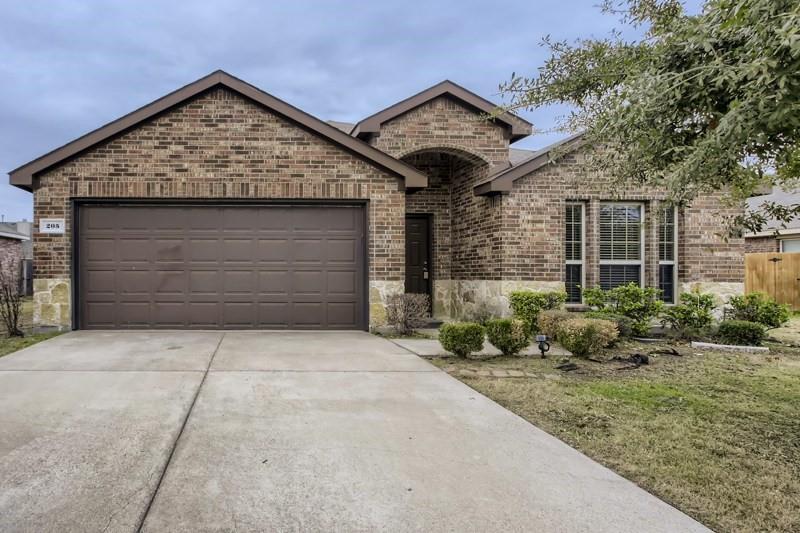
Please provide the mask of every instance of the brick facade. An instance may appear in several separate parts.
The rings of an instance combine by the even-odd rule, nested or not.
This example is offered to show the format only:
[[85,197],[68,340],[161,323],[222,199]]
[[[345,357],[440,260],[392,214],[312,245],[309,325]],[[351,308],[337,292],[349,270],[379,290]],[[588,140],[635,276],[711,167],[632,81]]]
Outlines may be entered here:
[[[646,284],[655,285],[657,281],[658,249],[657,214],[666,196],[663,190],[626,183],[593,172],[588,179],[581,152],[576,151],[516,181],[512,193],[503,197],[503,275],[504,279],[563,281],[564,261],[564,248],[563,244],[565,203],[569,201],[584,203],[586,207],[586,284],[594,287],[599,281],[598,219],[600,203],[608,201],[620,201],[642,203],[645,209],[645,238],[644,267]],[[741,208],[726,206],[718,195],[696,197],[692,205],[678,210],[678,246],[679,282],[742,282],[744,274],[744,239],[724,237],[725,217],[738,212]]]
[[[428,175],[428,187],[406,191],[400,179],[363,158],[283,118],[226,87],[216,87],[38,175],[33,188],[35,224],[43,217],[66,218],[68,231],[63,235],[35,235],[35,320],[68,326],[70,322],[71,200],[84,198],[189,199],[329,199],[368,200],[369,238],[370,324],[379,324],[385,317],[384,301],[388,295],[402,291],[405,277],[405,213],[421,213],[433,215],[433,277],[435,314],[444,317],[466,316],[486,304],[499,315],[508,312],[507,293],[517,289],[558,289],[564,287],[564,205],[570,200],[584,203],[586,216],[586,286],[599,283],[598,217],[601,201],[636,201],[645,205],[644,281],[648,286],[657,284],[658,228],[656,214],[666,194],[655,188],[624,184],[586,169],[582,150],[575,150],[517,180],[507,195],[477,196],[473,187],[509,164],[509,124],[484,121],[482,113],[448,95],[437,96],[388,120],[365,138],[370,145]],[[740,209],[724,205],[717,196],[705,196],[680,211],[678,219],[678,291],[697,286],[724,296],[742,291],[744,240],[722,238],[724,218]]]
[[8,238],[0,236],[0,270],[15,277],[19,275],[20,264],[23,258],[23,245],[21,240]]
[[[35,279],[40,280],[68,280],[70,276],[71,252],[71,199],[89,198],[272,199],[369,199],[369,275],[371,283],[381,285],[379,292],[384,295],[386,285],[401,285],[404,278],[405,195],[399,179],[380,170],[357,157],[273,114],[252,102],[224,88],[218,88],[93,149],[39,177],[34,193],[35,224],[44,217],[66,218],[65,235],[36,235],[34,247]],[[59,325],[68,325],[69,316],[58,316]]]
[[764,237],[749,237],[745,239],[745,253],[775,253],[780,251],[780,243],[777,238],[768,236]]
[[444,96],[435,99],[382,125],[379,135],[373,136],[369,143],[394,157],[401,158],[416,152],[432,151],[437,152],[450,152],[478,164],[482,162],[492,165],[505,163],[508,159],[509,140],[507,132],[502,126],[482,120],[480,114],[461,105],[457,101]]

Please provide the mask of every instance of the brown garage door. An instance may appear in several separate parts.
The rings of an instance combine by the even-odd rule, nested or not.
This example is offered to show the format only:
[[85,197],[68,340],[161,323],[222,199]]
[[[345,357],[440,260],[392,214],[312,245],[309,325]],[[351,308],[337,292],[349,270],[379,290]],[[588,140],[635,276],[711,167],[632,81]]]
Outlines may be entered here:
[[365,300],[365,220],[363,207],[322,205],[226,206],[174,206],[86,205],[79,207],[78,287],[80,328],[223,328],[364,329],[366,321]]

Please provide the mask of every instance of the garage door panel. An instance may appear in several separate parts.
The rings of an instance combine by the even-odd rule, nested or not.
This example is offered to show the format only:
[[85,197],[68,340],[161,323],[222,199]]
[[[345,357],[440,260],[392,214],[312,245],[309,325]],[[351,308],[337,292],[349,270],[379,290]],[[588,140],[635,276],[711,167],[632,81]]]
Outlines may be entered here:
[[249,263],[253,261],[254,239],[247,239],[233,238],[226,236],[222,243],[222,261],[226,264],[241,262]]
[[356,302],[329,302],[326,304],[327,310],[328,322],[329,326],[337,326],[346,327],[354,321],[356,320],[357,313]]
[[252,302],[233,302],[227,301],[223,303],[223,319],[225,324],[232,327],[250,328],[255,326],[255,313],[257,306]]
[[274,206],[268,209],[264,209],[258,210],[258,225],[256,227],[260,233],[268,234],[273,233],[284,233],[290,231],[292,221],[290,217],[291,208]]
[[145,326],[149,325],[151,321],[150,310],[151,306],[149,301],[137,302],[129,301],[118,302],[117,306],[116,306],[121,316],[125,317],[125,323],[129,326]]
[[284,302],[259,302],[257,312],[257,318],[258,324],[262,327],[280,329],[285,329],[290,327],[288,319],[291,315],[291,304]]
[[189,260],[193,263],[216,263],[219,261],[221,248],[220,243],[220,239],[216,238],[203,238],[191,237],[186,240],[186,245],[188,249],[187,253]]
[[321,239],[295,238],[293,241],[293,245],[292,249],[293,255],[292,259],[297,263],[314,264],[320,264],[324,261],[321,253],[322,241]]
[[263,263],[267,263],[281,265],[287,265],[291,262],[289,253],[290,247],[290,241],[286,238],[274,238],[272,239],[258,239],[255,248],[255,259]]
[[194,270],[189,272],[189,289],[190,295],[195,296],[212,295],[216,296],[219,291],[220,283],[220,273],[216,270],[202,271],[204,270]]
[[174,238],[170,239],[164,238],[158,238],[153,240],[153,243],[155,247],[155,259],[157,263],[182,262],[184,261],[184,253],[185,249],[184,244],[184,239],[180,238]]
[[79,210],[79,326],[86,328],[305,328],[363,329],[365,322],[364,208],[350,207],[282,205],[278,206],[116,206],[82,206]]
[[153,273],[155,283],[153,288],[155,297],[164,296],[185,296],[187,291],[188,281],[185,270],[158,270]]
[[357,253],[358,247],[356,239],[329,239],[326,243],[328,263],[342,263],[355,264],[357,261]]
[[294,271],[291,277],[291,286],[294,295],[321,295],[325,289],[325,284],[324,273],[319,270],[306,270],[302,271]]
[[150,260],[150,251],[152,247],[148,238],[128,237],[123,237],[116,240],[118,260],[123,263],[136,264],[147,264]]
[[153,321],[160,326],[174,326],[176,327],[183,326],[187,317],[187,305],[183,302],[157,301],[152,303]]
[[115,240],[112,238],[92,238],[86,242],[87,252],[87,264],[92,264],[115,261]]
[[358,288],[356,271],[326,271],[328,295],[348,295],[355,296]]
[[[152,282],[150,270],[126,270],[116,271],[109,281],[110,285],[108,290],[113,290],[116,284],[117,293],[127,295],[149,295],[152,288]],[[95,288],[94,283],[90,281],[89,288]]]
[[291,281],[290,272],[283,270],[276,270],[272,271],[266,270],[260,270],[258,274],[259,277],[258,292],[261,297],[267,295],[287,297],[290,292],[290,285]]
[[318,301],[312,302],[295,302],[293,305],[293,311],[292,315],[294,318],[293,327],[318,328],[325,326],[325,307],[323,303]]
[[247,209],[227,208],[222,210],[222,221],[221,228],[227,235],[234,235],[237,233],[251,233],[259,228],[261,221],[259,210],[253,209]]
[[116,270],[93,270],[85,269],[82,278],[82,283],[87,286],[87,292],[93,296],[107,295],[112,296],[117,293]]
[[116,310],[117,308],[115,302],[101,302],[97,301],[86,305],[83,311],[86,315],[86,319],[96,327],[113,327],[116,323]]

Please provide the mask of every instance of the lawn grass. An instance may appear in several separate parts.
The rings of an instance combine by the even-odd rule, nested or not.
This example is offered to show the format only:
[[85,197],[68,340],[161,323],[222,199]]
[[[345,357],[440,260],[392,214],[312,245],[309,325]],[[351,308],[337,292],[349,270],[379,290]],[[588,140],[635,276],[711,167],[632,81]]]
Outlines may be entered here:
[[[556,359],[522,358],[497,358],[483,361],[446,359],[432,360],[472,387],[665,500],[717,531],[800,531],[800,349],[773,345],[770,355],[734,354],[708,351],[701,353],[686,346],[678,348],[684,356],[652,356],[650,365],[621,371],[622,363],[578,360],[579,370],[567,373],[555,369]],[[458,374],[461,369],[481,370],[502,369],[521,370],[535,377],[497,378]],[[625,342],[612,353],[647,353],[655,346]]]
[[46,333],[31,334],[23,337],[10,337],[0,336],[0,357],[35,344],[42,341],[52,338],[60,334],[60,332],[50,332]]

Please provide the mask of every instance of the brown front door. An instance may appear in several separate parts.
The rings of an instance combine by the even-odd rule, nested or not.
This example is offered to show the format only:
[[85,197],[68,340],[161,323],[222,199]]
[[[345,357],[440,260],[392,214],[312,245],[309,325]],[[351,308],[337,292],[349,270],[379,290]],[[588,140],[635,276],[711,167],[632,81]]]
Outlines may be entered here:
[[431,295],[432,277],[430,229],[430,215],[407,215],[406,220],[406,276],[405,289],[406,293],[419,293]]
[[86,205],[78,207],[78,324],[80,328],[315,329],[366,329],[367,318],[365,301],[366,267],[366,232],[363,206],[307,205],[235,206],[209,205],[121,205]]

